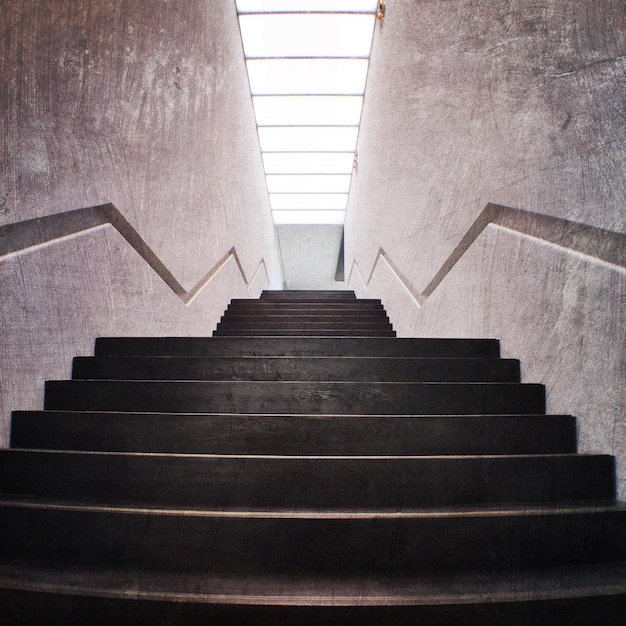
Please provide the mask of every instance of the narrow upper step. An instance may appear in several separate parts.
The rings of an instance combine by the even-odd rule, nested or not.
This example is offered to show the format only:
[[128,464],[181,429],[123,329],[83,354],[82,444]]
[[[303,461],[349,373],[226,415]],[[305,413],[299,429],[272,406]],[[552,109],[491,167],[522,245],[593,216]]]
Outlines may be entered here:
[[337,300],[355,300],[356,296],[354,291],[333,290],[288,290],[280,291],[264,290],[260,296],[261,300],[289,300],[312,301]]

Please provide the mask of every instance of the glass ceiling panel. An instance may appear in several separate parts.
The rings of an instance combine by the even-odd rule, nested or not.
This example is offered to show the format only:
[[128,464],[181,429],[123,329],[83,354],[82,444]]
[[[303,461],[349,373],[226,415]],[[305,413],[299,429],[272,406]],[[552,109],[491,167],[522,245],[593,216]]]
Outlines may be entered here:
[[259,127],[258,132],[262,152],[355,152],[358,132],[358,127]]
[[363,100],[362,96],[254,96],[253,101],[257,124],[261,126],[280,126],[295,125],[299,126],[314,125],[359,125]]
[[334,193],[348,193],[350,188],[351,175],[289,175],[291,174],[266,175],[268,191],[271,193],[284,193],[288,192],[311,193],[319,193],[323,192]]
[[368,59],[277,59],[267,60],[254,59],[247,62],[250,87],[253,95],[309,95],[319,94],[342,95],[363,95],[365,87],[368,65]]
[[373,12],[377,10],[378,0],[236,0],[237,8],[240,13],[263,12],[295,12],[299,11],[306,12]]
[[244,49],[246,58],[281,57],[369,57],[375,18],[374,14],[316,13],[270,13],[266,14],[243,14],[239,16]]
[[323,153],[303,153],[291,152],[287,153],[275,152],[266,152],[262,154],[266,174],[274,174],[285,173],[294,174],[298,173],[325,174],[351,174],[355,155],[351,152]]
[[324,194],[300,193],[286,194],[269,194],[270,203],[272,210],[286,210],[290,209],[313,210],[333,209],[334,210],[346,210],[348,194]]
[[276,225],[289,224],[322,224],[343,225],[345,221],[346,211],[320,210],[316,211],[298,210],[280,210],[272,212],[273,220]]

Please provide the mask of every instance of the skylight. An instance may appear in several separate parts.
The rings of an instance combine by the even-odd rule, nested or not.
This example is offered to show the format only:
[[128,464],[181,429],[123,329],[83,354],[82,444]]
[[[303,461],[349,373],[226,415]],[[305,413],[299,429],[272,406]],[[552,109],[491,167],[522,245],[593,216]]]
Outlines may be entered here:
[[343,224],[350,186],[378,0],[236,0],[239,19],[271,208],[275,224]]

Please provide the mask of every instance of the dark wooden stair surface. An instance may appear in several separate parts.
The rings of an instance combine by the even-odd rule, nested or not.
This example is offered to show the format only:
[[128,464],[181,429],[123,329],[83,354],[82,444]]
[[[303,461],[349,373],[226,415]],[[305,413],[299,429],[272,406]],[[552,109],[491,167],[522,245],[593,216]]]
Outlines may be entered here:
[[555,624],[623,624],[626,606],[626,507],[615,500],[615,469],[613,456],[577,453],[576,420],[570,415],[546,415],[544,386],[521,382],[519,361],[502,358],[495,339],[397,339],[379,300],[357,300],[352,292],[264,292],[259,300],[232,300],[212,337],[97,338],[94,357],[75,357],[71,380],[46,382],[44,410],[13,412],[10,448],[0,452],[0,604],[7,623],[172,624]]

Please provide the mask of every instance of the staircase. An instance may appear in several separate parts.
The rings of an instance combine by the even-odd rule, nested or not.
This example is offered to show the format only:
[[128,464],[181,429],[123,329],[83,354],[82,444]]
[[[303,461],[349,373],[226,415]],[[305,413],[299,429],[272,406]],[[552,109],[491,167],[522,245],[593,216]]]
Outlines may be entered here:
[[615,501],[615,470],[612,456],[576,454],[576,419],[566,415],[546,415],[543,386],[521,383],[518,361],[499,358],[499,342],[485,339],[397,339],[379,300],[356,300],[352,292],[264,292],[259,300],[233,300],[211,338],[99,338],[94,357],[75,357],[72,380],[46,383],[44,411],[14,411],[10,449],[0,451],[0,611],[7,624],[339,624],[343,625],[474,624],[623,624],[626,616],[626,508]]

